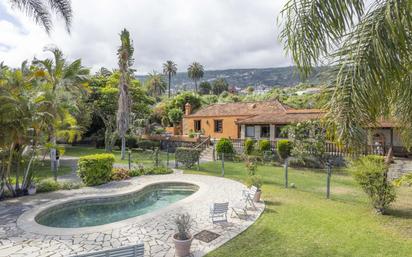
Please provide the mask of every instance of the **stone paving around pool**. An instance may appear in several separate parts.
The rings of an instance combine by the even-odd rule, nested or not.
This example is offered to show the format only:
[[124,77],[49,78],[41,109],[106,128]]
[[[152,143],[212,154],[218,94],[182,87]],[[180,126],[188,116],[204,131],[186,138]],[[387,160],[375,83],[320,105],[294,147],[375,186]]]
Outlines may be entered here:
[[[178,172],[177,174],[154,176],[144,176],[118,182],[113,182],[97,187],[86,187],[78,190],[60,191],[45,194],[41,194],[8,200],[0,203],[0,256],[23,256],[27,257],[44,256],[72,256],[77,254],[104,250],[137,244],[140,240],[145,246],[145,256],[174,256],[174,246],[171,238],[175,232],[174,219],[178,213],[189,213],[193,219],[192,233],[195,234],[203,230],[208,230],[221,235],[216,239],[208,243],[193,239],[192,250],[193,256],[202,256],[233,238],[253,224],[263,211],[265,206],[263,202],[257,204],[258,211],[248,210],[249,216],[241,219],[229,214],[229,223],[212,224],[209,218],[209,207],[214,202],[228,202],[233,206],[241,202],[241,194],[245,187],[242,183],[231,180],[217,177],[197,175],[183,175]],[[112,194],[120,194],[136,190],[149,183],[173,181],[189,182],[200,185],[199,191],[187,198],[151,213],[147,214],[118,223],[94,227],[89,232],[85,231],[71,234],[63,231],[47,235],[47,231],[36,231],[36,227],[29,228],[21,223],[25,219],[19,217],[26,212],[22,217],[29,216],[43,207],[58,202],[74,199]]]

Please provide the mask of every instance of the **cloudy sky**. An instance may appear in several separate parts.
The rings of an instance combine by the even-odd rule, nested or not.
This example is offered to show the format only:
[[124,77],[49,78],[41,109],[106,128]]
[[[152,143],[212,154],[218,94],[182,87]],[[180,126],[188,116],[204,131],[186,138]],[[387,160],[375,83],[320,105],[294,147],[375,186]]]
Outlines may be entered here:
[[185,71],[189,63],[196,60],[205,66],[207,70],[216,69],[274,67],[290,65],[291,61],[285,54],[277,38],[279,31],[276,19],[285,0],[208,0],[204,1],[194,0],[71,0],[74,16],[71,35],[67,33],[61,20],[55,21],[53,32],[49,36],[29,18],[19,11],[11,8],[8,0],[0,0],[0,60],[11,66],[18,66],[24,59],[42,58],[48,55],[42,51],[45,46],[53,44],[62,49],[69,59],[82,58],[84,65],[96,70],[100,67],[114,68],[117,66],[116,51],[119,44],[119,33],[122,28],[127,28],[130,32],[134,42],[135,51],[134,56],[137,73],[142,74],[155,70],[160,71],[162,62],[170,59],[176,62],[180,71]]

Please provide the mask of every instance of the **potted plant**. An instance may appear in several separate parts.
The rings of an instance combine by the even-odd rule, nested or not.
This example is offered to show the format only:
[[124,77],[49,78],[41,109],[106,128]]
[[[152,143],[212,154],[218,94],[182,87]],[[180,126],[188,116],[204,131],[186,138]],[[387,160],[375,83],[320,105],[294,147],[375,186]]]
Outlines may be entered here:
[[251,175],[253,176],[249,176],[246,182],[248,187],[253,186],[254,186],[258,189],[255,195],[253,200],[256,202],[258,202],[260,201],[261,193],[262,193],[261,189],[262,183],[262,179],[260,176],[256,175]]
[[178,232],[173,236],[173,241],[175,246],[175,250],[176,256],[181,257],[189,256],[190,255],[190,251],[191,245],[193,238],[189,231],[191,226],[192,221],[190,215],[188,214],[179,214],[175,220],[176,227]]
[[32,182],[28,188],[27,191],[29,195],[33,195],[36,194],[36,187],[34,182]]

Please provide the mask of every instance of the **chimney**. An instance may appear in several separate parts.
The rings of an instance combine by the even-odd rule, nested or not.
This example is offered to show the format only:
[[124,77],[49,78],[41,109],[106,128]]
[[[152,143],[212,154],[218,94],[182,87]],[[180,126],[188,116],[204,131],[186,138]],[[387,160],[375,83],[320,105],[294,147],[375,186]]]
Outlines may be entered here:
[[186,103],[185,106],[185,115],[190,115],[192,111],[192,107],[190,103]]

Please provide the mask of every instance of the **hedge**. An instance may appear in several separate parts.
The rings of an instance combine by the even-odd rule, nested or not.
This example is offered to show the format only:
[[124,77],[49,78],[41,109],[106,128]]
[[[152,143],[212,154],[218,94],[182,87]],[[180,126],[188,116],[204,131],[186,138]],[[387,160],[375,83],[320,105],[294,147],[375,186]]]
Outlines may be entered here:
[[90,186],[103,184],[109,182],[111,179],[112,171],[115,158],[113,154],[95,154],[93,155],[89,155],[81,157],[79,161],[79,166],[78,175],[82,180],[84,184]]
[[141,140],[137,142],[137,147],[146,150],[154,150],[156,148],[160,147],[160,141],[143,140]]
[[269,140],[265,139],[258,141],[258,143],[259,151],[262,152],[262,153],[266,151],[270,151],[271,149],[271,145]]
[[227,154],[231,154],[235,153],[235,152],[232,141],[226,138],[221,138],[216,145],[216,150],[218,154],[224,153]]
[[201,151],[198,149],[182,147],[178,147],[176,150],[175,155],[175,161],[177,162],[181,162],[186,168],[190,168],[194,166],[193,165],[197,163],[200,157]]
[[252,138],[247,138],[244,142],[244,153],[248,155],[252,153],[254,149],[254,140],[250,139]]
[[277,142],[277,151],[280,157],[280,158],[285,159],[289,157],[291,153],[291,151],[293,147],[292,142],[286,139],[282,139]]

